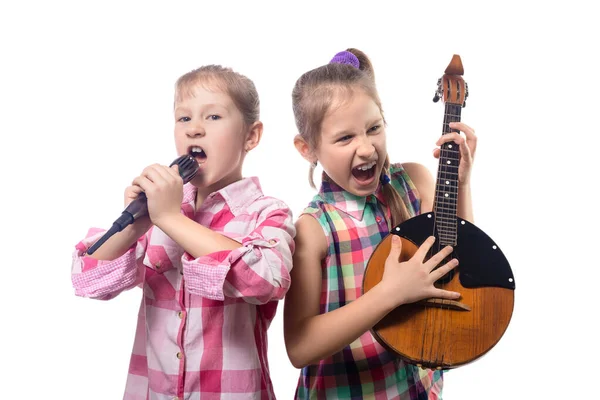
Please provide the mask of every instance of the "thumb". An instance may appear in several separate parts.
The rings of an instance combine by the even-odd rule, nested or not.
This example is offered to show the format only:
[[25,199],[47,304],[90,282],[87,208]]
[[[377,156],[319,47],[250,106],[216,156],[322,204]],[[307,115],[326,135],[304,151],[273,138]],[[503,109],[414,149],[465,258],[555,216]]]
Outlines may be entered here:
[[400,259],[400,256],[402,248],[402,241],[398,235],[392,234],[391,245],[390,253],[389,254],[388,259],[391,259],[396,262]]

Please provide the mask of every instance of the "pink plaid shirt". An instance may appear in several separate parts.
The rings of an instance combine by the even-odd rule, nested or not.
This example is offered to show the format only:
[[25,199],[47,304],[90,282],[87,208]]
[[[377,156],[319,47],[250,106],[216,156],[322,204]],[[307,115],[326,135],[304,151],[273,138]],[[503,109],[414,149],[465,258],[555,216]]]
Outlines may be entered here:
[[267,330],[275,314],[279,299],[283,299],[289,287],[295,231],[290,210],[282,201],[263,195],[257,178],[244,178],[209,196],[198,211],[194,211],[196,189],[191,183],[184,186],[182,213],[199,223],[243,244],[237,250],[218,252],[194,259],[157,227],[153,227],[122,256],[112,261],[100,261],[82,255],[105,231],[90,229],[86,238],[76,245],[72,267],[72,282],[77,296],[106,300],[113,298],[123,291],[138,286],[143,287],[143,296],[125,391],[124,400],[221,399],[275,399],[269,372],[267,354]]

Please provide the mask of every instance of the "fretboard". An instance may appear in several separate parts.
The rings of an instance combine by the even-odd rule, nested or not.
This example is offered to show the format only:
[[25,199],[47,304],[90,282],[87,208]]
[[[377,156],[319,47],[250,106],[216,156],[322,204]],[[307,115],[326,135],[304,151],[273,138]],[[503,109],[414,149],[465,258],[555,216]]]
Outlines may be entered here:
[[[442,145],[440,154],[437,179],[435,192],[434,207],[438,243],[442,246],[450,245],[455,246],[457,234],[456,217],[458,190],[458,170],[460,159],[460,153],[458,145],[453,142],[449,142]],[[443,135],[453,132],[459,132],[459,130],[449,128],[449,122],[459,122],[461,115],[461,105],[457,104],[445,103],[445,110],[443,128]]]

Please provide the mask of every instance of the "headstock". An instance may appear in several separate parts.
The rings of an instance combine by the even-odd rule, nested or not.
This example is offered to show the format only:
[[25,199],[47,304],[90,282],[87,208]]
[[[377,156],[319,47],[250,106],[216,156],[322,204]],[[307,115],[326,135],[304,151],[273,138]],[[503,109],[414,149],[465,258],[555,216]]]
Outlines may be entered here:
[[438,79],[437,85],[437,89],[434,96],[433,101],[436,102],[442,98],[443,102],[462,105],[462,107],[466,107],[466,100],[468,96],[468,87],[462,76],[464,73],[462,62],[460,56],[455,54],[445,71],[445,73],[442,78]]

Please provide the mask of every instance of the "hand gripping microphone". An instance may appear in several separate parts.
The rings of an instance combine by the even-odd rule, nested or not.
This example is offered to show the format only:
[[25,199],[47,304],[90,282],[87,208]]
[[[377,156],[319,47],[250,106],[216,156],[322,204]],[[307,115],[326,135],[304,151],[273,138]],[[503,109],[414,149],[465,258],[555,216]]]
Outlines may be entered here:
[[[118,219],[113,224],[111,228],[96,242],[85,252],[89,255],[93,254],[106,240],[116,233],[121,231],[127,226],[131,224],[138,218],[148,213],[147,202],[147,196],[142,191],[138,197],[129,204]],[[199,169],[197,161],[191,155],[182,155],[171,163],[170,167],[174,165],[178,165],[178,170],[184,184],[189,182],[195,176]]]

